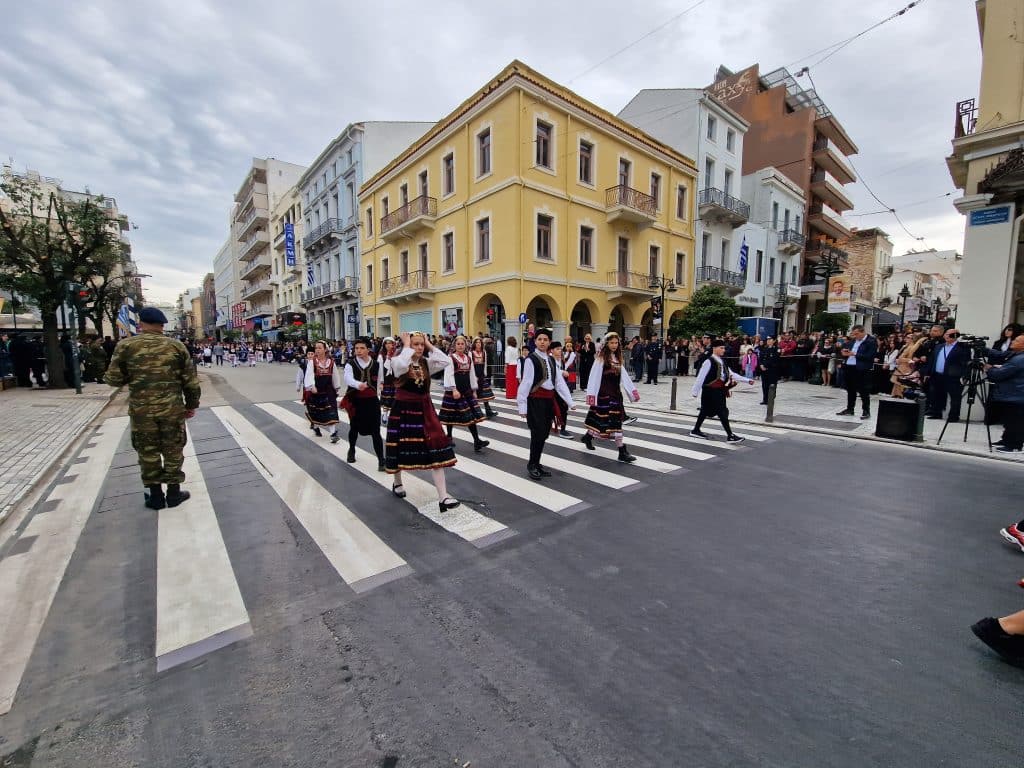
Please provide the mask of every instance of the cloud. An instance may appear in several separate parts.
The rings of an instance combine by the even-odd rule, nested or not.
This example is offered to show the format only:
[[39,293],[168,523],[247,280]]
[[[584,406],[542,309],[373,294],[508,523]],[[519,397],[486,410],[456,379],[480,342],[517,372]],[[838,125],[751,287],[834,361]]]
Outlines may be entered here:
[[[18,164],[113,197],[140,228],[131,232],[136,260],[153,278],[147,286],[150,295],[168,300],[199,283],[228,234],[229,205],[254,156],[271,156],[301,164],[310,162],[348,122],[373,119],[429,120],[441,117],[516,57],[609,110],[617,111],[642,87],[698,87],[710,83],[719,63],[737,69],[757,61],[765,72],[781,65],[814,63],[813,50],[850,36],[894,11],[892,0],[864,0],[856,4],[785,0],[769,3],[709,0],[585,75],[585,71],[686,8],[674,0],[624,5],[607,0],[583,4],[528,0],[515,3],[440,0],[427,6],[404,0],[383,0],[370,4],[254,1],[148,0],[133,4],[102,0],[72,6],[55,0],[6,7],[0,43],[0,151]],[[930,0],[890,23],[878,28],[811,70],[821,94],[862,149],[854,160],[873,190],[889,205],[915,202],[953,189],[942,158],[949,152],[954,102],[976,94],[980,57],[972,5],[954,0]],[[934,247],[961,248],[963,222],[947,198],[906,210],[906,226]],[[885,215],[855,219],[859,225],[880,225],[892,234],[898,251],[919,245]],[[859,184],[850,191],[860,212],[881,208]]]

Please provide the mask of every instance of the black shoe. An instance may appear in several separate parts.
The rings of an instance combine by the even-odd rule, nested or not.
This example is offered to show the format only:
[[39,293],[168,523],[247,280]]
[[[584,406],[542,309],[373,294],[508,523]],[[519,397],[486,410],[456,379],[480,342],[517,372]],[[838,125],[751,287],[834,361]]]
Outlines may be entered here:
[[1000,445],[995,448],[995,451],[1001,453],[1010,453],[1021,452],[1022,448],[1015,448],[1004,445]]
[[321,437],[322,436],[322,432],[320,428],[318,426],[314,426],[314,432],[317,437]]
[[155,510],[164,509],[167,505],[166,498],[161,484],[148,485],[149,490],[144,493],[146,507]]
[[572,439],[573,435],[563,428],[559,433],[559,436],[566,438]]
[[474,443],[474,452],[480,453],[483,449],[489,445],[489,440],[480,440]]
[[544,467],[539,464],[535,466],[540,473],[542,477],[551,477],[552,473]]
[[971,626],[972,632],[984,643],[1006,661],[1016,665],[1024,664],[1024,636],[1007,634],[1002,628],[997,619],[990,617],[986,617]]
[[871,415],[869,411],[864,411],[860,417],[861,420],[865,420],[869,419]]
[[631,425],[637,423],[640,419],[637,417],[627,417],[623,422],[624,425]]
[[395,496],[399,498],[406,498],[406,493],[403,486],[400,484],[393,484],[392,491]]
[[628,451],[627,447],[624,445],[618,448],[618,460],[626,463],[630,463],[636,461],[636,457],[631,455]]
[[489,406],[485,408],[485,414],[487,418],[492,420],[497,418],[497,415]]
[[694,429],[689,432],[689,436],[696,437],[702,439],[710,439],[708,435],[698,430]]
[[168,487],[166,497],[166,502],[167,506],[172,508],[179,505],[190,498],[190,491],[182,491],[179,484],[169,484]]
[[356,454],[354,448],[350,448],[347,454],[346,462],[350,463],[356,463]]
[[581,441],[584,443],[588,450],[596,450],[593,441],[593,437],[590,432],[586,432],[581,438]]
[[379,462],[377,470],[379,472],[386,472],[386,467],[384,462]]
[[767,403],[766,401],[762,401],[758,404],[761,405],[767,405]]
[[836,415],[844,416],[848,415],[851,416],[855,415],[854,411],[851,409],[844,409],[844,410],[836,413]]
[[336,432],[331,434],[330,441],[332,444],[336,444],[340,441],[340,437]]
[[543,476],[540,470],[537,466],[532,465],[528,465],[527,470],[530,478],[536,480],[540,480]]
[[461,502],[453,497],[447,497],[444,499],[439,501],[439,508],[440,512],[445,512],[451,509],[453,509],[459,506]]
[[727,442],[731,442],[736,443],[742,442],[746,439],[744,437],[733,434],[726,437]]

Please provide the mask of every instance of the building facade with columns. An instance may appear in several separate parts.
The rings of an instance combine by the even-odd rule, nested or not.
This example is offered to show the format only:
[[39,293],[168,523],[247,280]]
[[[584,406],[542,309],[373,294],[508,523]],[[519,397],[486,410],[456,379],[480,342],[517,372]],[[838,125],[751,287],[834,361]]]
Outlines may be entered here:
[[305,258],[300,301],[310,322],[322,324],[324,336],[331,339],[353,338],[360,333],[360,245],[359,228],[362,223],[358,211],[358,196],[360,185],[435,124],[428,122],[394,122],[368,121],[348,125],[320,154],[299,181],[298,192],[303,212],[303,230],[302,247]]
[[[300,241],[304,230],[301,201],[298,186],[291,187],[280,196],[270,213],[270,231],[272,240],[271,261],[271,284],[273,288],[275,312],[269,327],[276,330],[307,320],[301,304],[301,295],[305,271],[305,263]],[[277,336],[271,331],[269,338],[273,341]]]
[[690,158],[515,60],[364,185],[361,193],[363,330],[383,335],[407,331],[521,336],[520,316],[537,325],[550,325],[557,337],[604,334],[610,327],[628,336],[657,331],[650,302],[661,293],[662,278],[676,290],[666,293],[665,322],[685,306],[692,289],[693,213],[696,167]]

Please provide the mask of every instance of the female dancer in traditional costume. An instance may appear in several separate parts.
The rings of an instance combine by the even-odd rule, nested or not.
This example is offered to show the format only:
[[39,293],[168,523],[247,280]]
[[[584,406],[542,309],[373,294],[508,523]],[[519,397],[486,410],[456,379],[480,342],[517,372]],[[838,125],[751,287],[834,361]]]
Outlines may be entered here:
[[402,471],[431,470],[433,482],[438,493],[439,507],[442,512],[456,507],[461,503],[447,494],[444,468],[456,464],[456,457],[450,441],[445,434],[430,397],[431,374],[449,368],[452,364],[450,359],[433,346],[422,333],[402,333],[403,350],[390,361],[396,380],[395,400],[388,417],[385,456],[386,471],[394,476],[392,492],[401,499],[407,495],[402,485]]
[[491,385],[491,378],[486,372],[487,356],[483,339],[478,337],[473,341],[471,355],[477,382],[477,402],[483,404],[485,414],[488,419],[494,419],[497,415],[492,409],[490,403],[495,397]]
[[623,415],[622,391],[628,392],[631,402],[639,401],[639,394],[623,363],[619,337],[615,332],[605,336],[605,342],[596,357],[587,382],[587,402],[589,409],[585,422],[587,430],[582,439],[588,449],[595,450],[593,438],[613,439],[618,449],[618,460],[625,462],[636,461],[624,444],[622,431]]
[[468,428],[474,440],[474,451],[479,452],[490,443],[480,438],[476,425],[485,419],[477,403],[478,382],[471,357],[467,352],[466,338],[460,335],[456,339],[450,357],[452,365],[445,369],[444,382],[445,393],[439,413],[440,422],[446,426],[447,436],[451,439],[453,428],[457,426],[464,426]]
[[314,357],[307,365],[304,380],[304,387],[306,391],[306,414],[317,436],[322,436],[321,427],[330,427],[331,443],[338,443],[337,427],[339,420],[337,406],[338,394],[341,387],[341,378],[333,360],[327,353],[327,344],[322,341],[316,341],[314,349]]
[[370,341],[366,338],[359,338],[353,343],[354,354],[344,367],[344,379],[348,388],[345,401],[350,423],[348,438],[349,448],[346,460],[350,463],[356,462],[355,447],[359,435],[370,435],[378,463],[378,471],[385,471],[384,449],[380,432],[381,422],[381,405],[377,394],[380,375],[379,361],[370,357]]

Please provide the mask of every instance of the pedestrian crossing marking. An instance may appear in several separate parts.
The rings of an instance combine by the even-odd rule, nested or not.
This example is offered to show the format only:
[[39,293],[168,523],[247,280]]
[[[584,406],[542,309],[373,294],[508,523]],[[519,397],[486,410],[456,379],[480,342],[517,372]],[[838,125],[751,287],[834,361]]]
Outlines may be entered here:
[[[513,536],[516,532],[501,523],[481,514],[464,504],[443,513],[439,511],[436,490],[432,484],[417,477],[411,472],[403,472],[403,487],[407,494],[404,500],[421,514],[443,529],[481,548]],[[335,444],[317,438],[308,428],[308,420],[274,403],[263,403],[256,406],[339,460],[346,461],[342,457],[348,450],[346,442]],[[357,446],[356,452],[357,460],[351,467],[389,491],[394,477],[377,471],[377,458],[372,452]],[[347,415],[342,410],[338,413],[343,421],[347,421]]]
[[254,466],[300,522],[344,581],[358,594],[413,572],[411,567],[329,491],[306,472],[230,405],[211,409],[249,458]]
[[207,484],[190,435],[185,452],[183,468],[191,495],[187,503],[158,512],[157,563],[156,656],[158,673],[253,635],[251,624],[209,494]]
[[0,631],[0,715],[9,712],[35,644],[88,518],[92,512],[129,421],[128,417],[114,417],[107,420],[96,430],[96,444],[83,453],[86,462],[76,466],[75,482],[56,485],[45,501],[57,501],[55,508],[45,514],[35,514],[21,533],[21,537],[36,536],[30,552],[0,560],[0,604],[4,611]]

